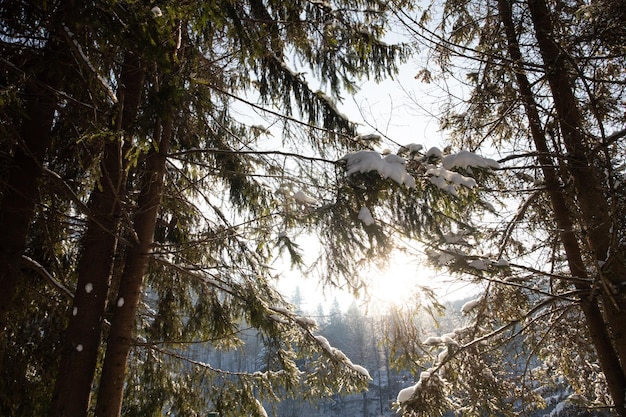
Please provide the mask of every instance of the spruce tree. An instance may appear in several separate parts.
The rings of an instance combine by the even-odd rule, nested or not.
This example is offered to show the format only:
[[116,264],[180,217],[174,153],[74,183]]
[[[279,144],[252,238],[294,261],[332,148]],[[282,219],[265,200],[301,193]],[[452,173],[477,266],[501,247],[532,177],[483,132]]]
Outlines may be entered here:
[[[398,405],[405,415],[419,415],[429,408],[443,412],[449,408],[476,414],[489,410],[505,414],[546,406],[535,385],[551,386],[559,375],[575,392],[568,404],[578,407],[606,407],[624,415],[623,316],[618,306],[623,304],[624,255],[620,239],[623,227],[622,186],[623,114],[615,107],[623,93],[619,69],[625,57],[619,48],[620,30],[610,37],[598,27],[611,27],[612,18],[605,13],[612,7],[602,3],[591,6],[576,1],[552,3],[534,0],[521,2],[499,1],[443,2],[441,16],[428,7],[422,17],[399,14],[419,42],[426,42],[441,67],[426,66],[419,74],[424,81],[437,82],[453,75],[458,80],[463,104],[450,100],[441,119],[442,128],[448,129],[453,145],[468,149],[500,153],[502,171],[491,195],[501,201],[502,211],[476,224],[483,236],[445,239],[443,247],[451,256],[442,263],[441,250],[431,252],[434,263],[456,270],[485,290],[482,297],[467,305],[468,325],[449,335],[448,343],[435,340],[422,345],[425,375],[414,386],[414,392],[404,391]],[[489,401],[495,398],[506,398],[503,402]],[[482,349],[483,343],[494,349]]]

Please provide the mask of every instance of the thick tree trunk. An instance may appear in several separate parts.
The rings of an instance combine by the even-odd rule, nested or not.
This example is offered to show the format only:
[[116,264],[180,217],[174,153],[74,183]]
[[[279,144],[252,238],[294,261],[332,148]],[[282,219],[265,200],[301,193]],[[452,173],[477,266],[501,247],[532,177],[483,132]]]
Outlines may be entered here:
[[[570,213],[559,188],[557,172],[550,157],[550,151],[547,145],[541,122],[533,96],[530,84],[521,66],[522,58],[513,21],[510,0],[498,0],[500,17],[505,29],[508,45],[508,52],[514,64],[518,66],[515,70],[516,79],[529,122],[534,143],[539,153],[538,159],[542,168],[553,211],[560,233],[561,241],[565,250],[571,274],[578,278],[588,278],[579,243],[575,235]],[[617,410],[624,417],[624,395],[626,388],[626,379],[623,372],[618,355],[611,342],[610,335],[598,304],[597,300],[593,295],[591,285],[579,281],[576,288],[581,291],[581,307],[587,323],[587,327],[598,356],[601,367],[604,373]]]
[[121,412],[124,385],[127,363],[136,325],[135,320],[141,294],[143,279],[147,269],[163,187],[166,163],[166,153],[168,152],[172,126],[172,122],[169,120],[161,126],[157,121],[154,142],[158,144],[158,149],[152,149],[147,157],[145,171],[134,222],[134,228],[138,241],[129,248],[114,309],[101,378],[96,409],[96,417],[118,417]]
[[[100,344],[103,318],[117,242],[121,208],[120,203],[125,191],[125,181],[122,138],[105,142],[100,168],[101,172],[100,185],[93,190],[90,200],[90,216],[87,223],[87,229],[82,241],[82,250],[77,270],[78,281],[71,314],[65,338],[63,354],[57,379],[51,412],[52,416],[78,417],[87,415]],[[120,93],[120,102],[124,106],[117,124],[122,130],[121,134],[129,132],[135,120],[142,93],[145,72],[141,65],[139,57],[129,53],[125,58],[120,79],[123,89]]]
[[607,254],[610,224],[608,204],[602,190],[602,182],[598,175],[598,166],[594,164],[585,140],[578,103],[574,94],[570,79],[571,74],[565,53],[556,42],[553,36],[553,29],[550,15],[544,0],[529,0],[529,9],[533,22],[535,34],[546,71],[546,75],[551,91],[560,128],[568,154],[567,159],[568,167],[571,172],[581,208],[581,213],[586,223],[591,242],[602,242],[598,248],[594,247],[596,254],[604,260]]

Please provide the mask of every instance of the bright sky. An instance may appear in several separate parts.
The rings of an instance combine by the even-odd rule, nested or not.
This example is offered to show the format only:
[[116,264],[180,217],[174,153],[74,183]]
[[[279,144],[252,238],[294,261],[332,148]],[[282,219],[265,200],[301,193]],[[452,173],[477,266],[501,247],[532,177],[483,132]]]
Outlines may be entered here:
[[[434,115],[439,113],[435,88],[414,78],[418,70],[417,65],[413,62],[403,65],[396,80],[387,80],[380,84],[371,81],[362,84],[362,89],[354,98],[346,97],[343,103],[338,105],[339,110],[360,124],[359,134],[377,133],[389,138],[379,151],[388,148],[395,153],[398,144],[405,145],[412,143],[421,144],[425,150],[431,147],[445,147],[445,137],[438,129],[438,122]],[[418,286],[424,285],[436,290],[442,299],[456,299],[465,297],[467,292],[457,285],[452,284],[450,279],[425,265],[425,257],[418,254],[410,257],[398,252],[390,261],[386,270],[380,271],[364,271],[365,277],[371,283],[369,289],[369,307],[376,309],[392,303],[403,304],[412,299]],[[313,277],[302,279],[297,272],[285,271],[285,278],[279,281],[279,289],[289,299],[299,287],[303,302],[303,309],[313,313],[320,303],[328,310],[334,299],[338,300],[342,308],[347,308],[355,299],[345,291],[323,289]]]
[[377,84],[373,81],[364,82],[359,93],[354,98],[346,97],[343,103],[338,106],[340,110],[361,125],[361,134],[374,133],[374,129],[378,130],[381,134],[400,144],[417,143],[422,144],[427,149],[432,146],[444,147],[445,140],[438,128],[438,121],[435,116],[438,112],[438,101],[437,94],[441,93],[437,88],[419,81],[414,78],[418,71],[418,65],[414,62],[409,62],[402,66],[398,75],[395,80],[389,79]]

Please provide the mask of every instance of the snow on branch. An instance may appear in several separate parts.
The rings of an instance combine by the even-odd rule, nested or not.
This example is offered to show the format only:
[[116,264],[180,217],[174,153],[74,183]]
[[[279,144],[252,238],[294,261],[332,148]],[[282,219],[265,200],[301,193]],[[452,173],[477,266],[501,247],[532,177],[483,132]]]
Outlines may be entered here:
[[89,59],[76,39],[74,35],[67,26],[63,26],[65,31],[74,46],[80,57],[104,88],[112,102],[116,104],[118,103],[118,99],[112,88],[102,75],[100,75]]
[[346,356],[344,352],[339,349],[332,347],[328,340],[324,336],[320,335],[315,335],[314,337],[323,350],[336,360],[344,364],[362,376],[369,380],[373,380],[372,379],[367,369],[360,365],[355,364]]
[[483,302],[483,298],[481,295],[481,297],[471,300],[463,304],[463,305],[460,310],[463,315],[467,315],[468,314]]
[[463,150],[455,154],[451,154],[443,157],[442,162],[444,169],[450,170],[457,168],[467,169],[472,167],[490,169],[499,169],[500,167],[499,163],[493,159],[485,158],[471,152]]
[[[460,186],[471,189],[477,186],[476,180],[453,170],[462,169],[471,173],[471,168],[490,169],[498,169],[500,166],[497,161],[477,155],[468,151],[461,151],[457,153],[444,156],[438,148],[430,148],[424,155],[416,156],[422,149],[421,145],[410,144],[401,148],[409,151],[411,160],[423,162],[429,182],[451,195],[458,196],[458,190]],[[377,172],[383,178],[389,178],[401,185],[411,188],[415,188],[416,184],[415,178],[407,171],[407,160],[400,155],[390,153],[383,155],[374,151],[362,150],[346,154],[341,160],[347,162],[347,176],[357,173]],[[441,161],[442,167],[428,162],[434,159]]]
[[416,184],[415,180],[406,170],[406,160],[398,155],[390,154],[382,157],[380,153],[373,151],[365,151],[365,150],[346,154],[342,159],[347,162],[347,176],[357,173],[367,173],[373,171],[377,171],[382,178],[390,178],[401,185],[405,185],[409,188],[414,188]]

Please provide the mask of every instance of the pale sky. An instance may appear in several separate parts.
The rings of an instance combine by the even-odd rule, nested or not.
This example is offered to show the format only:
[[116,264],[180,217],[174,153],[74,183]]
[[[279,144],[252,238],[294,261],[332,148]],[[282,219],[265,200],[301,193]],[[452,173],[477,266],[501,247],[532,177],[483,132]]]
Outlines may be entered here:
[[[442,93],[435,87],[415,79],[419,68],[414,60],[402,66],[396,80],[389,79],[379,84],[369,81],[362,83],[360,92],[355,97],[345,96],[343,102],[337,105],[338,109],[359,124],[359,134],[380,133],[383,137],[383,143],[378,151],[388,148],[394,153],[397,149],[397,144],[403,145],[414,143],[423,145],[425,150],[431,147],[445,147],[445,138],[438,128],[438,122],[433,114],[438,113],[437,95]],[[371,281],[370,294],[372,306],[393,302],[401,304],[411,298],[412,290],[416,285],[428,285],[435,289],[445,298],[462,298],[468,294],[457,285],[451,284],[450,279],[424,265],[424,258],[411,259],[400,254],[391,260],[387,271],[366,273],[366,277]],[[327,311],[336,297],[343,310],[356,300],[349,293],[339,290],[324,290],[314,277],[301,278],[297,271],[289,271],[287,266],[283,279],[279,280],[279,289],[289,301],[298,286],[304,302],[303,308],[314,313],[321,302]],[[297,241],[304,247],[306,242]]]

